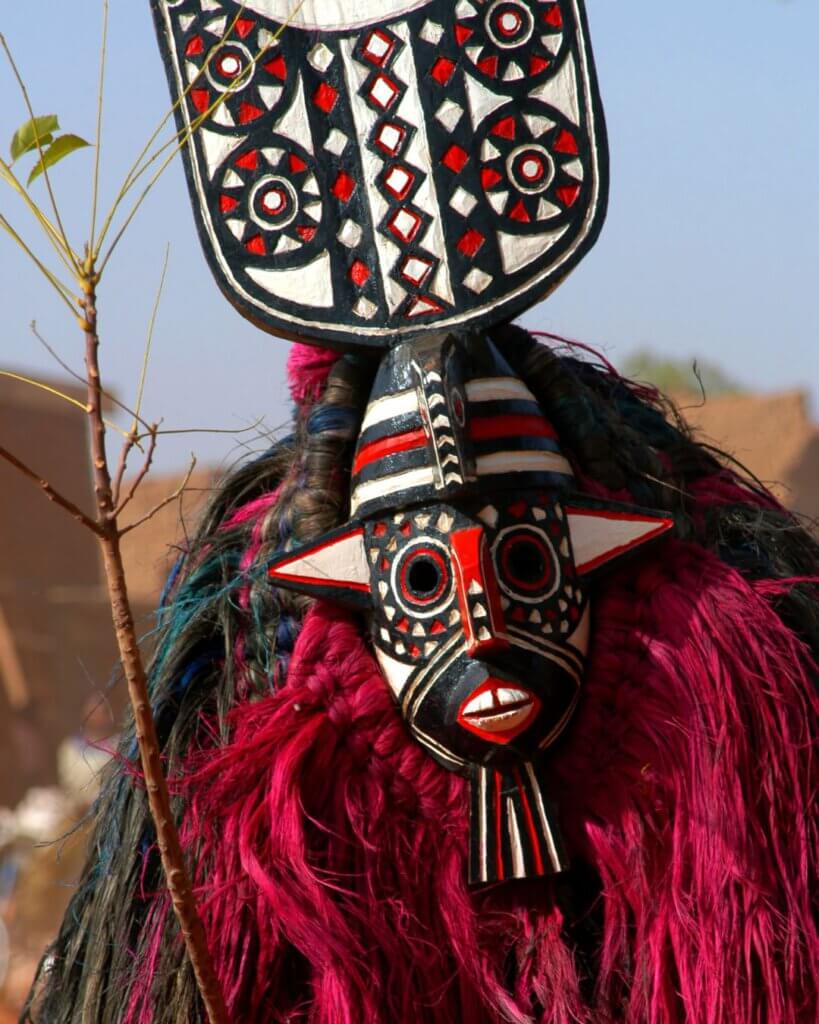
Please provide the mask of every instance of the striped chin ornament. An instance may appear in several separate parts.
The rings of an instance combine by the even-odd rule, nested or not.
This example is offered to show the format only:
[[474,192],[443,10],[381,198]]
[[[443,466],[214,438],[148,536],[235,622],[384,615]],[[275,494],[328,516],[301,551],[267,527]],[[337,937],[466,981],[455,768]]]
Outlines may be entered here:
[[590,639],[590,575],[666,531],[674,525],[668,516],[577,494],[572,467],[534,396],[485,337],[444,338],[404,343],[384,356],[362,424],[352,469],[351,522],[314,543],[275,559],[269,570],[274,584],[367,611],[376,658],[412,735],[442,766],[468,776],[471,786],[469,878],[474,885],[546,875],[566,866],[555,822],[542,788],[540,758],[568,723],[579,699]]

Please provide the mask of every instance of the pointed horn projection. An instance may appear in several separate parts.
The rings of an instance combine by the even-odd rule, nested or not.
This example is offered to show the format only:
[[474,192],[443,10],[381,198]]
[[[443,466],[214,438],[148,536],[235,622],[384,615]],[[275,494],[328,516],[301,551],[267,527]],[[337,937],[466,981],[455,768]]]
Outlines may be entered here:
[[275,586],[296,591],[311,597],[333,601],[353,608],[364,609],[372,606],[371,579],[364,546],[364,527],[355,522],[326,534],[313,543],[273,560],[268,569],[269,578]]
[[663,535],[674,528],[674,520],[670,514],[649,511],[630,506],[611,503],[593,503],[584,498],[582,503],[570,504],[566,508],[576,569],[581,574],[587,574],[631,553],[637,548]]

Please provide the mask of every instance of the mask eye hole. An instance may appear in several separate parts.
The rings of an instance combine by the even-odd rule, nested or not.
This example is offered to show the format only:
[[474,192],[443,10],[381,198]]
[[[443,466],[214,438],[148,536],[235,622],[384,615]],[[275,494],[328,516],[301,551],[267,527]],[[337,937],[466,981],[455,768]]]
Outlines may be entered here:
[[540,600],[554,592],[558,583],[559,569],[557,559],[549,539],[540,531],[530,528],[514,528],[500,535],[495,551],[500,586],[508,593],[526,598]]
[[409,610],[413,610],[418,614],[432,613],[440,607],[442,603],[449,599],[452,587],[452,577],[448,559],[444,551],[428,543],[423,543],[412,547],[399,557],[395,582],[401,603]]

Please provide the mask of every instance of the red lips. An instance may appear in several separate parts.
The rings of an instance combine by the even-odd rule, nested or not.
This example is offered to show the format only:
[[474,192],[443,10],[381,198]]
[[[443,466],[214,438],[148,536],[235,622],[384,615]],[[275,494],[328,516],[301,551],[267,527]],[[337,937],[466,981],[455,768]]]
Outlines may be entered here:
[[523,732],[533,721],[542,707],[539,698],[519,684],[490,677],[467,697],[461,706],[457,720],[461,726],[489,742],[501,745],[508,744]]

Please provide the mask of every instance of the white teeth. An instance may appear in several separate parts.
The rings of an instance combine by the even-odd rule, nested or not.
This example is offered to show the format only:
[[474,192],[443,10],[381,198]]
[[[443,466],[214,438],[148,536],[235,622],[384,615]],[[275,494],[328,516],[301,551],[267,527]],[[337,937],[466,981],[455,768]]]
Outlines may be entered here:
[[468,590],[469,594],[474,595],[479,595],[484,593],[483,588],[476,580],[472,580],[470,584]]
[[494,697],[491,690],[483,693],[471,700],[465,709],[465,713],[475,713],[493,709],[494,707]]
[[468,715],[487,711],[496,710],[500,711],[507,706],[524,702],[531,703],[531,696],[523,690],[511,688],[500,688],[483,692],[469,702],[464,709],[464,714]]

